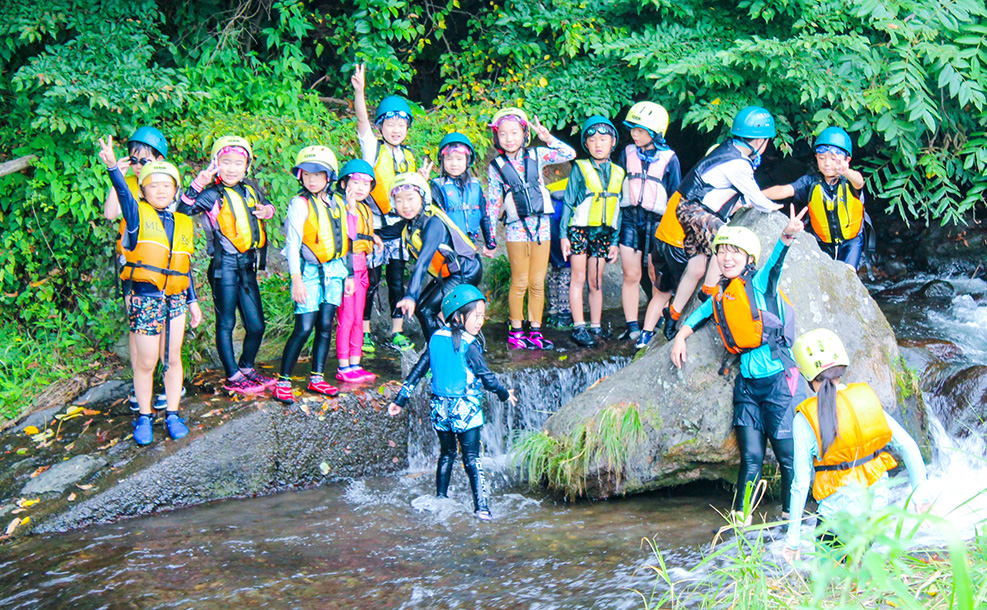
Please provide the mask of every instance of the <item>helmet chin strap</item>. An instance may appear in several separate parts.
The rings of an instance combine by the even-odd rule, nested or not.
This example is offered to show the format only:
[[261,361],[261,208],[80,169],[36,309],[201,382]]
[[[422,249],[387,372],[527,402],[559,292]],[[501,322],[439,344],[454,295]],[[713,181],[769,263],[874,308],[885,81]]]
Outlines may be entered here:
[[735,143],[742,145],[749,149],[751,152],[749,158],[754,170],[758,168],[761,163],[761,153],[757,149],[744,139],[738,138],[734,138]]

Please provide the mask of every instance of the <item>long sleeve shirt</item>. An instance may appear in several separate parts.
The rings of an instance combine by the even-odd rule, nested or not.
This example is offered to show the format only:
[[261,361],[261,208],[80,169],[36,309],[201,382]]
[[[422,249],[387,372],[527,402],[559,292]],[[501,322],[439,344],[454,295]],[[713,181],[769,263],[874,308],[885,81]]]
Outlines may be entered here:
[[[302,271],[302,262],[303,258],[302,243],[305,223],[310,213],[310,206],[308,200],[301,196],[297,196],[292,198],[289,204],[285,221],[285,246],[281,253],[286,257],[288,263],[289,275],[300,275]],[[343,261],[350,275],[352,275],[352,260],[351,256],[352,248],[351,246],[348,253]],[[346,225],[342,229],[343,239],[350,239]],[[306,257],[306,262],[313,264],[321,264],[317,259]],[[316,205],[325,205],[320,196],[320,200]]]
[[[813,458],[820,459],[820,448],[814,431],[804,415],[797,412],[793,424],[794,458],[794,476],[791,488],[790,513],[792,517],[786,534],[785,545],[790,549],[797,549],[800,543],[802,518],[813,470]],[[918,503],[928,502],[926,486],[926,468],[917,444],[895,419],[885,412],[885,416],[892,433],[890,445],[903,459],[914,494],[912,499]],[[839,511],[860,512],[869,508],[863,504],[867,496],[861,486],[844,486],[818,503],[817,514],[824,519]],[[888,499],[887,485],[876,485],[874,491],[875,507],[886,506]],[[846,385],[840,385],[838,389],[845,389]],[[881,480],[887,480],[886,472]]]
[[[789,247],[779,238],[767,262],[755,274],[752,280],[756,305],[762,311],[766,309],[766,299],[773,299],[784,324],[785,306],[778,287],[784,263]],[[742,353],[740,359],[740,371],[742,376],[751,379],[759,379],[774,375],[785,370],[784,362],[773,357],[770,344],[763,344],[759,347]],[[686,320],[684,324],[693,330],[699,323],[713,315],[713,298],[702,303]]]
[[[754,177],[754,169],[749,157],[741,156],[712,166],[700,175],[701,180],[713,188],[703,196],[702,204],[715,212],[719,211],[721,207],[739,193],[743,202],[742,207],[753,207],[759,211],[766,212],[774,211],[777,205],[762,194],[761,190]],[[730,145],[742,150],[737,144]]]
[[[528,234],[541,241],[551,240],[550,225],[547,219],[542,219],[538,216],[530,216],[507,224],[507,241],[516,242],[530,241]],[[538,180],[544,184],[543,171],[544,166],[568,162],[575,158],[576,152],[572,147],[554,137],[548,147],[539,147],[535,149],[538,168]],[[501,213],[505,195],[509,190],[500,173],[492,163],[488,168],[487,213],[490,219],[490,225],[494,226]],[[524,171],[524,155],[526,149],[522,148],[515,157],[509,160],[522,179],[526,178]]]
[[[575,164],[568,178],[566,188],[563,195],[563,207],[560,219],[561,234],[566,237],[574,211],[589,195],[585,179],[580,166]],[[613,163],[609,161],[599,162],[594,160],[593,164],[601,184],[606,188],[609,183],[613,169]],[[619,204],[614,212],[613,226],[619,226],[621,210]],[[617,231],[612,231],[610,237],[610,246],[616,245],[619,236]]]
[[[507,400],[509,394],[507,389],[489,368],[483,355],[482,338],[471,343],[467,350],[466,357],[467,366],[480,381],[485,389],[496,394],[501,401]],[[412,369],[404,383],[402,388],[394,402],[403,408],[406,404],[408,399],[418,383],[431,368],[429,349],[426,349]]]
[[[122,242],[124,249],[131,251],[136,248],[140,226],[140,216],[138,205],[122,173],[118,168],[114,167],[108,171],[111,182],[116,190],[127,229]],[[134,282],[132,286],[133,293],[140,296],[163,297],[164,293],[153,284],[146,282]],[[173,213],[166,210],[156,210],[170,243],[173,239],[175,223]],[[190,266],[189,273],[189,286],[185,293],[187,303],[198,302],[194,287],[194,278]]]
[[[430,216],[423,219],[417,219],[411,223],[424,222],[424,226],[421,231],[420,236],[422,242],[421,249],[415,264],[405,297],[417,302],[428,274],[429,265],[440,246],[445,245],[449,247],[446,256],[457,258],[449,231],[442,220],[434,216]],[[465,264],[460,259],[459,264]]]

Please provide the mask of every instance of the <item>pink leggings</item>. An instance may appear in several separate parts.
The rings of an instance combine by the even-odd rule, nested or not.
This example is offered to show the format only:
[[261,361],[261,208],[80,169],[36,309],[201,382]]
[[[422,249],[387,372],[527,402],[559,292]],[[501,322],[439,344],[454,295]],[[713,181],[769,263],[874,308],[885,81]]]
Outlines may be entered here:
[[341,305],[338,310],[338,326],[336,343],[338,359],[360,358],[362,354],[363,340],[363,316],[369,281],[365,253],[353,253],[353,260],[355,287],[354,293],[348,296],[344,294]]

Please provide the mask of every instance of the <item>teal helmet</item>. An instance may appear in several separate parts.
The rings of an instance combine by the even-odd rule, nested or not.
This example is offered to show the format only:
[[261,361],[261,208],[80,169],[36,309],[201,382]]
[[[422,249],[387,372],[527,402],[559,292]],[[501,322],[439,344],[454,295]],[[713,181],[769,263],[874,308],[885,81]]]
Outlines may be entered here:
[[748,106],[740,111],[735,117],[730,133],[736,137],[748,139],[764,139],[776,137],[776,129],[774,119],[768,110],[757,106]]
[[848,157],[852,155],[852,142],[851,138],[847,132],[841,128],[837,127],[828,127],[822,131],[816,139],[814,145],[815,149],[821,146],[834,146],[844,151]]
[[168,144],[166,139],[162,133],[156,128],[148,126],[142,126],[136,130],[127,142],[128,146],[133,143],[137,143],[146,145],[158,152],[163,157],[167,157],[168,149]]
[[345,189],[345,182],[349,175],[358,173],[368,175],[372,178],[371,187],[372,190],[376,185],[376,180],[373,167],[367,162],[362,159],[354,159],[345,163],[339,173],[337,185],[341,191]]
[[413,121],[413,117],[411,109],[407,101],[403,98],[399,96],[389,96],[380,101],[377,107],[375,119],[375,124],[378,125],[387,118],[399,117],[405,119],[408,123],[409,129]]
[[594,115],[585,120],[581,129],[580,138],[583,148],[587,153],[589,152],[586,148],[586,140],[591,136],[601,132],[610,134],[614,139],[614,145],[616,145],[617,131],[613,123],[607,118],[601,115]]
[[467,168],[471,167],[476,157],[475,147],[467,136],[458,132],[452,132],[443,137],[439,145],[439,157],[441,161],[442,151],[448,146],[458,144],[465,146],[469,149],[469,157],[467,163]]
[[486,301],[486,298],[480,290],[474,286],[469,284],[459,284],[446,296],[443,298],[441,306],[443,316],[447,321],[452,314],[467,304],[481,300]]

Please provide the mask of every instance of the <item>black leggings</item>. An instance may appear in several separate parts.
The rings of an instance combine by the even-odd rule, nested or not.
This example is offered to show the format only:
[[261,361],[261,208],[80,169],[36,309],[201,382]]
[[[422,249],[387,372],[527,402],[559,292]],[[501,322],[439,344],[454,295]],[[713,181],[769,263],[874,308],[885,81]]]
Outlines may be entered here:
[[440,454],[436,474],[436,496],[444,498],[448,497],[447,493],[457,452],[457,438],[462,452],[462,461],[470,484],[473,497],[475,511],[489,511],[482,468],[480,461],[480,425],[460,433],[441,431],[436,430],[440,444]]
[[[741,457],[740,469],[738,475],[736,495],[734,505],[735,510],[742,511],[744,507],[744,495],[748,483],[756,485],[760,478],[768,437],[765,433],[751,426],[735,426],[736,435]],[[782,511],[788,513],[790,508],[790,495],[794,472],[794,443],[792,438],[782,439],[771,438],[770,442],[780,467],[782,488]],[[751,506],[755,505],[759,498],[751,497]]]
[[389,304],[391,308],[391,315],[392,319],[396,319],[403,318],[404,313],[396,309],[397,303],[402,300],[405,295],[404,279],[405,261],[400,259],[391,259],[387,261],[385,274],[388,290]]
[[423,290],[417,301],[415,314],[420,324],[425,338],[426,344],[434,332],[443,325],[439,320],[439,315],[443,298],[450,293],[455,286],[466,283],[477,287],[482,277],[482,265],[477,261],[467,261],[464,265],[463,272],[454,274],[444,279],[434,278]]
[[365,303],[365,308],[363,318],[365,322],[371,320],[376,295],[381,279],[381,267],[367,268],[368,278],[368,285]]
[[[221,269],[215,272],[211,263],[209,273],[216,316],[216,345],[218,354],[228,378],[236,374],[239,368],[253,368],[265,329],[265,322],[259,290],[252,260],[248,263],[245,254],[238,257],[226,254],[222,258]],[[235,359],[232,334],[236,323],[236,311],[239,311],[245,333],[239,362]]]
[[322,375],[332,338],[333,323],[336,313],[336,305],[328,303],[323,303],[319,311],[300,314],[295,314],[295,322],[293,331],[286,342],[282,357],[280,373],[282,377],[290,377],[303,347],[314,327],[316,333],[313,344],[311,361],[313,374]]

